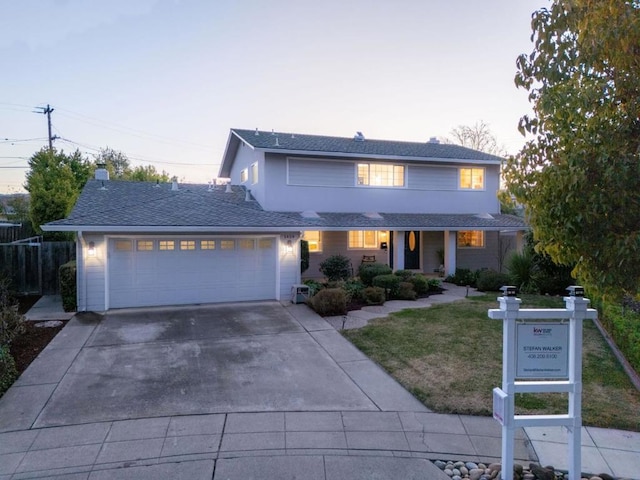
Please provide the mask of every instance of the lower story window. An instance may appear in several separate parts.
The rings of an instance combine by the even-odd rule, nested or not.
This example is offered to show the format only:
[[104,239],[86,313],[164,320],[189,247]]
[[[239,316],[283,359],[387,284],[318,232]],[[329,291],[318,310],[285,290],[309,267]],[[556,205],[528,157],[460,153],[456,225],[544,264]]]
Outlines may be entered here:
[[322,240],[320,231],[305,231],[303,234],[303,239],[308,242],[309,252],[322,252]]
[[348,231],[348,249],[378,249],[378,231]]
[[457,240],[458,242],[458,247],[469,248],[484,248],[484,231],[459,231]]

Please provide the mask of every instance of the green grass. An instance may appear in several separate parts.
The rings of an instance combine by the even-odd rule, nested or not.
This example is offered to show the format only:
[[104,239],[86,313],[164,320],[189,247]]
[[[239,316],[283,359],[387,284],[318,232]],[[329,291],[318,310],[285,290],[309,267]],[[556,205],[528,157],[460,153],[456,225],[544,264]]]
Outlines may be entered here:
[[[479,297],[471,297],[454,303],[437,305],[426,309],[409,309],[375,321],[361,329],[345,331],[344,335],[366,354],[384,368],[429,408],[436,412],[479,415],[492,415],[492,389],[502,384],[502,321],[487,319],[488,308],[498,308],[497,294],[490,294]],[[582,413],[584,425],[640,431],[640,393],[632,385],[593,323],[585,320],[583,340],[583,406]],[[542,394],[518,394],[516,398],[516,414],[567,414],[568,402],[566,394],[546,393]],[[522,308],[542,307],[547,308],[564,307],[564,302],[558,297],[522,295]]]

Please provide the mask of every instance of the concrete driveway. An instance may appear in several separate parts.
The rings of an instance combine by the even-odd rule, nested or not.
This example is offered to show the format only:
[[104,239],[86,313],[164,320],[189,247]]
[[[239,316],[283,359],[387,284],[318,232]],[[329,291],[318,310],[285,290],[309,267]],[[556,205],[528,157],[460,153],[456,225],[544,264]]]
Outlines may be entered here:
[[[227,412],[387,410],[425,411],[423,406],[343,338],[323,320],[303,306],[292,305],[286,308],[275,301],[166,309],[143,309],[109,312],[103,317],[89,315],[77,317],[54,341],[51,352],[55,357],[39,359],[58,370],[59,382],[30,427],[34,428],[138,418]],[[21,384],[38,383],[38,368],[28,376],[20,378]],[[57,375],[45,368],[39,375]]]

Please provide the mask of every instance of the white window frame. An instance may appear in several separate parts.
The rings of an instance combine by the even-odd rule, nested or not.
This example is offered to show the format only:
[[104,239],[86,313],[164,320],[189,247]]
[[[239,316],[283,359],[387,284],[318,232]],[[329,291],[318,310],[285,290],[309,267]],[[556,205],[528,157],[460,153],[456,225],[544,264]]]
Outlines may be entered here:
[[[457,235],[457,242],[458,248],[467,249],[478,249],[485,248],[486,244],[485,232],[481,230],[468,230],[466,231],[459,231]],[[461,234],[471,234],[471,244],[461,244]],[[480,240],[481,245],[473,245],[474,241],[476,234]]]
[[[355,230],[347,232],[347,246],[348,250],[376,250],[380,248],[379,239],[379,231],[363,230]],[[374,236],[374,244],[368,244],[365,242],[366,232],[373,232]],[[353,234],[358,234],[359,246],[351,246],[351,238]]]
[[[367,188],[406,188],[406,177],[407,167],[403,164],[394,164],[370,162],[359,162],[355,164],[356,173],[355,171],[356,186]],[[392,180],[391,185],[371,183],[372,174],[371,173],[372,166],[390,167],[392,171]],[[367,170],[366,179],[361,180],[359,172],[361,166],[366,166]],[[397,174],[395,170],[402,167],[402,174]],[[396,184],[401,178],[401,185]]]
[[259,180],[258,162],[253,162],[255,163],[251,164],[250,171],[251,175],[251,183],[253,184],[257,184]]
[[[458,173],[458,189],[468,191],[472,190],[479,191],[484,191],[486,188],[486,169],[483,167],[460,167]],[[462,172],[466,170],[470,170],[470,186],[466,187],[462,185]],[[481,172],[482,178],[481,186],[476,188],[474,185],[474,171],[478,171]]]
[[245,168],[240,171],[240,183],[246,183],[248,180],[249,172],[248,168]]

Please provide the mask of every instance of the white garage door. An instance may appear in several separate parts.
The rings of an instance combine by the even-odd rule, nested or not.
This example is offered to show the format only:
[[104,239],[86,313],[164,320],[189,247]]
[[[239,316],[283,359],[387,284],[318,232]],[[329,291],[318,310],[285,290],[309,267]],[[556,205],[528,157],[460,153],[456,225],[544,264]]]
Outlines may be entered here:
[[109,308],[189,304],[272,299],[276,298],[276,238],[235,237],[231,238],[174,237],[160,238],[138,237],[134,238],[111,238],[109,242]]

